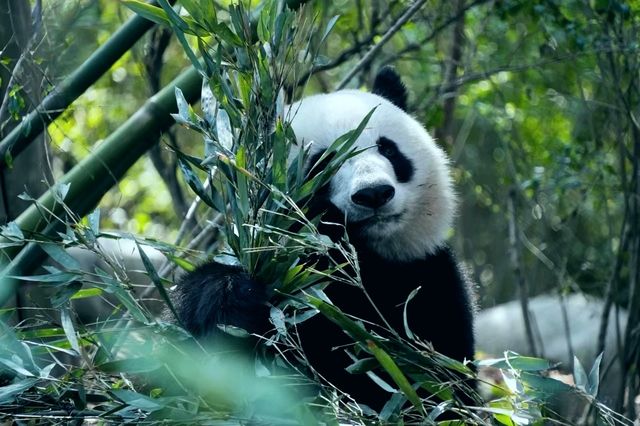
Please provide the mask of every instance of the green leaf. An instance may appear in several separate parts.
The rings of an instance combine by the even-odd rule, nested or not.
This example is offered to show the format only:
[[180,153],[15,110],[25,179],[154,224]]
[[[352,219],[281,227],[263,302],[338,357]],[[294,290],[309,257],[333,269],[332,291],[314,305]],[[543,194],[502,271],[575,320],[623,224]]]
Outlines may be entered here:
[[165,404],[158,403],[158,401],[146,396],[133,391],[125,390],[113,390],[109,392],[111,392],[114,396],[122,401],[129,406],[143,410],[152,412],[160,409],[164,408]]
[[235,326],[223,324],[219,324],[218,323],[217,328],[226,333],[234,337],[244,338],[248,338],[251,334],[247,331],[245,329]]
[[178,114],[171,114],[174,119],[179,123],[191,128],[198,130],[200,130],[200,120],[186,100],[182,91],[179,87],[175,86],[175,93],[176,103],[178,110]]
[[574,389],[571,386],[552,378],[544,377],[534,373],[523,371],[520,375],[522,382],[533,388],[532,392],[528,390],[528,394],[534,395],[539,394],[540,397],[547,397],[566,392],[570,392]]
[[39,282],[56,283],[67,283],[74,280],[79,278],[82,275],[78,273],[66,272],[58,272],[54,273],[40,275],[28,276],[12,276],[8,277],[11,278],[23,281]]
[[112,277],[107,272],[96,266],[95,271],[105,285],[105,290],[108,292],[113,293],[126,308],[129,313],[133,316],[133,318],[142,323],[147,323],[147,315],[144,310],[133,296],[123,288],[121,283]]
[[3,237],[8,238],[13,238],[21,240],[25,239],[24,238],[24,234],[15,221],[11,221],[4,225],[0,226],[1,232]]
[[223,22],[218,22],[213,29],[213,35],[218,39],[223,42],[224,42],[233,47],[244,47],[243,40],[236,34]]
[[[434,421],[442,414],[447,411],[454,406],[454,401],[450,399],[448,400],[444,401],[439,404],[435,407],[431,409],[427,418],[429,420]],[[443,423],[438,423],[439,426]]]
[[61,324],[68,340],[71,346],[76,352],[77,354],[81,353],[80,347],[78,339],[74,325],[70,315],[69,309],[65,307],[60,311],[61,317]]
[[480,367],[488,366],[503,369],[513,369],[525,371],[541,371],[546,370],[552,367],[552,365],[549,361],[544,359],[524,356],[518,354],[510,351],[507,351],[505,358],[481,360],[475,362],[476,365]]
[[79,262],[65,250],[59,245],[54,243],[44,243],[39,245],[52,259],[61,265],[65,268],[71,270],[80,270],[81,266]]
[[171,25],[170,21],[166,13],[160,8],[156,6],[151,5],[142,1],[134,0],[123,0],[122,3],[137,14],[155,23],[170,27]]
[[[29,377],[35,377],[35,375],[31,372],[22,366],[22,360],[18,356],[14,355],[12,360],[4,358],[0,358],[0,363],[17,373],[24,376]],[[19,362],[20,364],[16,363]]]
[[183,160],[183,156],[179,156],[178,163],[180,169],[186,181],[189,186],[202,200],[206,204],[212,208],[216,208],[216,204],[212,198],[208,194],[203,185],[199,179],[195,174],[187,162]]
[[103,294],[103,290],[99,288],[89,288],[85,289],[81,289],[79,290],[69,298],[72,300],[95,297],[100,296]]
[[135,240],[136,247],[138,248],[138,252],[149,277],[156,288],[162,298],[173,314],[176,319],[179,318],[177,313],[160,277],[157,272],[153,264],[145,252],[142,246]]
[[[249,200],[250,196],[246,176],[241,170],[237,170],[240,172],[235,174],[236,178],[237,189],[236,194],[238,198],[238,206],[240,210],[240,214],[243,219],[249,215]],[[245,148],[240,146],[236,155],[236,161],[232,164],[236,166],[237,169],[244,169],[246,166],[246,152]],[[244,221],[237,221],[236,223],[240,224],[244,223]]]
[[11,170],[13,167],[13,157],[11,154],[10,150],[7,150],[4,155],[4,161],[6,165],[7,169]]
[[379,414],[379,418],[382,422],[387,423],[390,419],[393,414],[398,414],[403,404],[406,400],[406,396],[400,392],[394,392],[391,397],[385,404]]
[[573,362],[574,362],[573,373],[576,387],[581,390],[586,392],[589,385],[589,380],[587,375],[585,371],[578,358],[575,355]]
[[588,377],[589,386],[586,388],[587,393],[594,397],[596,397],[598,393],[599,388],[600,376],[600,366],[603,356],[603,352],[601,352],[595,360]]
[[185,259],[175,256],[171,254],[165,254],[165,256],[182,269],[188,272],[191,272],[195,270],[196,266],[192,263]]
[[228,113],[223,109],[219,109],[216,118],[216,132],[218,141],[221,146],[228,151],[232,150],[234,139],[233,132],[232,130]]
[[409,303],[416,295],[420,289],[421,287],[419,286],[410,293],[405,302],[403,310],[403,321],[405,332],[408,338],[413,340],[416,338],[415,337],[411,331],[408,322],[407,308]]
[[92,213],[87,216],[89,224],[89,226],[94,235],[98,235],[99,234],[100,226],[100,210],[101,209],[97,208]]
[[104,363],[97,366],[98,369],[106,373],[120,373],[139,374],[154,371],[162,367],[163,365],[159,360],[149,357],[142,357],[136,358],[118,360]]
[[287,332],[285,320],[285,316],[282,310],[274,306],[270,310],[270,319],[276,330],[280,335],[286,336]]
[[188,30],[188,26],[184,20],[173,8],[166,0],[158,0],[158,2],[167,16],[170,22],[179,30],[184,31]]
[[68,284],[67,284],[57,291],[55,295],[51,299],[52,306],[55,308],[59,308],[70,300],[82,287],[82,283],[75,280]]
[[415,408],[422,412],[424,409],[422,402],[406,377],[391,357],[373,341],[369,340],[367,343],[367,347],[373,354],[380,364],[388,373],[396,384],[402,391],[410,402],[414,405]]
[[[196,69],[202,73],[204,73],[202,65],[196,56],[185,36],[185,32],[198,35],[200,33],[198,24],[191,20],[191,22],[187,24],[187,20],[179,15],[166,0],[157,0],[166,14],[175,34],[187,55]],[[208,35],[205,31],[203,35]]]
[[378,361],[372,357],[365,358],[359,359],[353,363],[346,368],[346,371],[352,374],[362,374],[372,370],[378,367],[379,365]]
[[320,41],[319,43],[320,45],[324,44],[324,42],[329,34],[332,30],[340,16],[336,15],[330,19],[326,26]]
[[369,340],[375,341],[373,336],[357,323],[349,318],[336,307],[316,297],[306,294],[305,293],[306,300],[309,304],[320,311],[324,315],[343,329],[355,340],[359,342],[364,343]]
[[0,404],[5,404],[13,401],[18,395],[34,386],[38,382],[38,378],[26,378],[18,382],[10,385],[0,387]]

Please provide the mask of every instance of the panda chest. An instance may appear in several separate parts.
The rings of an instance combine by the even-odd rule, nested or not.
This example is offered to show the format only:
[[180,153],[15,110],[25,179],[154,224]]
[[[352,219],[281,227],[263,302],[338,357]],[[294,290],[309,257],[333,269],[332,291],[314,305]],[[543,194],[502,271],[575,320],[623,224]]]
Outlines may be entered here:
[[406,263],[390,262],[377,256],[368,259],[364,257],[360,264],[360,274],[366,294],[358,287],[338,282],[332,283],[325,291],[334,304],[350,315],[374,324],[382,324],[379,313],[383,315],[385,319],[396,331],[401,332],[404,328],[404,311],[407,300],[414,289],[421,287],[408,306],[408,312],[413,323],[422,323],[429,318],[437,307],[437,303],[433,303],[434,299],[430,295],[433,289],[428,272],[419,263],[413,262]]

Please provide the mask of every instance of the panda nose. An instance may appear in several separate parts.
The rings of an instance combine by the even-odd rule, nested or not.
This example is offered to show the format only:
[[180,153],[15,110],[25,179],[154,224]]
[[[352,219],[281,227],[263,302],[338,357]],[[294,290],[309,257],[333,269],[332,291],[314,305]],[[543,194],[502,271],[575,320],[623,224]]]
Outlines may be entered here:
[[358,190],[358,191],[352,194],[351,198],[354,203],[361,206],[371,208],[373,209],[381,207],[394,197],[395,193],[394,187],[390,185],[377,185]]

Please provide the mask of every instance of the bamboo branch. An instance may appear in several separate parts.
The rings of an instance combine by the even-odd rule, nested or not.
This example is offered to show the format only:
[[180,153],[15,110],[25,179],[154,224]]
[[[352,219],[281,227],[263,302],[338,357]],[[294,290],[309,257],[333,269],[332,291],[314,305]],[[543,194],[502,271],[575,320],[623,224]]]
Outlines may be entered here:
[[356,74],[372,60],[376,56],[379,51],[403,26],[426,2],[426,0],[416,0],[412,6],[408,8],[395,24],[388,29],[379,42],[370,49],[365,55],[350,71],[337,86],[336,90],[344,88]]

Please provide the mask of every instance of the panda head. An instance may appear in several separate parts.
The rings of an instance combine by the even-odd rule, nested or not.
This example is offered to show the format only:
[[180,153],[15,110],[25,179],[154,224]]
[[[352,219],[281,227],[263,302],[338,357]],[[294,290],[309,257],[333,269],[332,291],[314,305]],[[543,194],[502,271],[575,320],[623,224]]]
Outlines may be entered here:
[[391,68],[384,68],[377,76],[371,93],[354,90],[346,90],[311,96],[291,105],[288,110],[292,126],[300,146],[310,146],[310,158],[317,156],[325,150],[339,137],[358,126],[370,111],[376,109],[355,144],[356,149],[364,151],[346,161],[331,179],[328,191],[328,200],[342,215],[350,235],[364,242],[369,249],[390,260],[408,261],[423,258],[443,244],[455,212],[455,200],[449,170],[449,160],[425,129],[414,119],[404,111],[406,104],[406,91],[398,75]]

